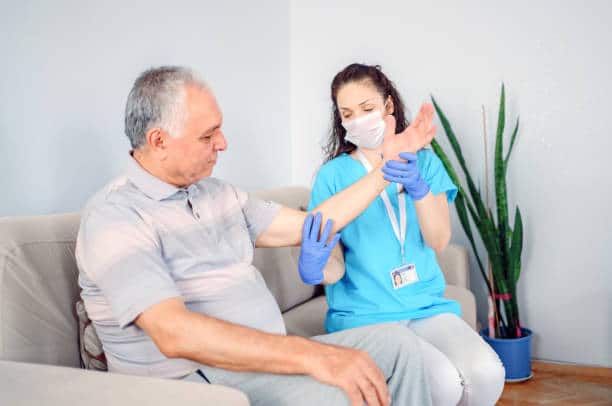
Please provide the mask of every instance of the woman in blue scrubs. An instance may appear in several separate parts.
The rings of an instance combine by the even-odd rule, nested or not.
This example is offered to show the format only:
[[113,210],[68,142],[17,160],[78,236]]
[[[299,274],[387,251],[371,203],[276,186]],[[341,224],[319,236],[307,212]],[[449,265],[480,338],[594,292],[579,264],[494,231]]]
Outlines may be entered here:
[[[455,199],[457,191],[440,160],[433,151],[415,145],[415,150],[401,154],[400,159],[388,160],[383,168],[386,179],[392,181],[384,192],[357,218],[340,232],[340,242],[329,260],[343,256],[345,273],[334,278],[325,273],[326,292],[329,308],[326,319],[326,330],[330,332],[381,322],[398,322],[411,329],[420,339],[435,405],[493,405],[501,395],[504,379],[504,370],[496,354],[460,317],[460,304],[444,297],[445,279],[436,260],[436,251],[443,251],[450,238],[449,204]],[[377,66],[352,64],[337,74],[332,82],[333,122],[324,164],[318,172],[312,191],[309,210],[351,185],[383,161],[382,145],[386,127],[385,122],[395,123],[395,133],[410,136],[410,127],[405,117],[403,102],[394,85]]]

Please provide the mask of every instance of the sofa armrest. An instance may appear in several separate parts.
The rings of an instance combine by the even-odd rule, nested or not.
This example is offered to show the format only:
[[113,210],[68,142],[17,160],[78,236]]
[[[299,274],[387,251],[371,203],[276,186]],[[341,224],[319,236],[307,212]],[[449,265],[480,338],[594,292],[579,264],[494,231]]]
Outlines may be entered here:
[[90,406],[123,406],[146,405],[154,406],[179,405],[196,406],[209,405],[249,406],[249,401],[245,394],[235,389],[223,386],[191,382],[116,374],[47,365],[0,361],[0,390],[3,405],[40,405],[53,406],[86,404]]
[[469,263],[468,252],[466,248],[462,246],[454,244],[449,244],[445,250],[437,255],[437,259],[443,273],[448,284],[469,289]]
[[447,284],[444,296],[449,299],[456,300],[461,305],[462,315],[462,319],[476,331],[476,303],[474,294],[469,290],[462,287]]

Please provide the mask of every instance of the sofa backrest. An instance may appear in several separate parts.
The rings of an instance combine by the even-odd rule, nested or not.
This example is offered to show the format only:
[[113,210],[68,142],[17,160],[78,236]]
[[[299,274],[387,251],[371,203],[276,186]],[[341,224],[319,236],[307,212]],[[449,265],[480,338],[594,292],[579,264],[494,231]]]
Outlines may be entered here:
[[77,282],[78,271],[74,256],[75,241],[79,223],[79,213],[43,216],[0,218],[0,359],[78,367],[80,364],[78,346],[78,327],[75,311],[75,306],[79,293]]

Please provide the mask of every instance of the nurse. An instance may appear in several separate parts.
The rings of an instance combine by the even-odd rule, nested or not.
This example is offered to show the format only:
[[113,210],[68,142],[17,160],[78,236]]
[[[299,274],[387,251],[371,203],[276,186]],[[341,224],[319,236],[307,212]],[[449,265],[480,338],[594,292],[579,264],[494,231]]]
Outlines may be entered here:
[[[299,268],[302,279],[308,283],[325,283],[329,308],[326,318],[326,330],[332,332],[382,322],[397,322],[414,331],[419,336],[435,405],[494,405],[502,393],[504,381],[504,369],[496,354],[461,318],[460,304],[444,297],[445,279],[436,260],[436,251],[443,251],[450,239],[449,203],[453,202],[457,190],[435,153],[421,144],[397,157],[384,157],[381,147],[387,124],[394,127],[394,132],[410,135],[411,129],[421,123],[408,124],[402,100],[394,85],[378,67],[353,63],[337,74],[332,82],[333,121],[324,163],[317,174],[310,199],[309,210],[358,181],[382,161],[386,162],[382,170],[390,185],[362,214],[340,231],[340,241],[332,251],[335,240],[326,245],[327,232],[319,239],[317,232],[304,239]],[[334,276],[325,270],[326,263],[343,260],[344,274]],[[309,228],[319,230],[320,217],[304,224],[305,236],[311,235]],[[424,105],[418,117],[434,113],[431,105]]]

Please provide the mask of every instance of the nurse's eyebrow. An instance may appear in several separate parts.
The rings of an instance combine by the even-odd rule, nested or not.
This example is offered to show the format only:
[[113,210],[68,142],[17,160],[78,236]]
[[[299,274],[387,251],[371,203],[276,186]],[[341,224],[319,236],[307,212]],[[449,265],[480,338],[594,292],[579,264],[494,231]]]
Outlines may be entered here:
[[[366,103],[371,101],[375,98],[371,98],[367,99],[358,104],[360,106],[361,106]],[[343,110],[350,110],[350,108],[346,107],[342,107],[341,105],[340,109]]]
[[360,105],[360,106],[366,103],[371,101],[373,98],[368,98],[370,99],[367,99],[364,101],[358,104]]

